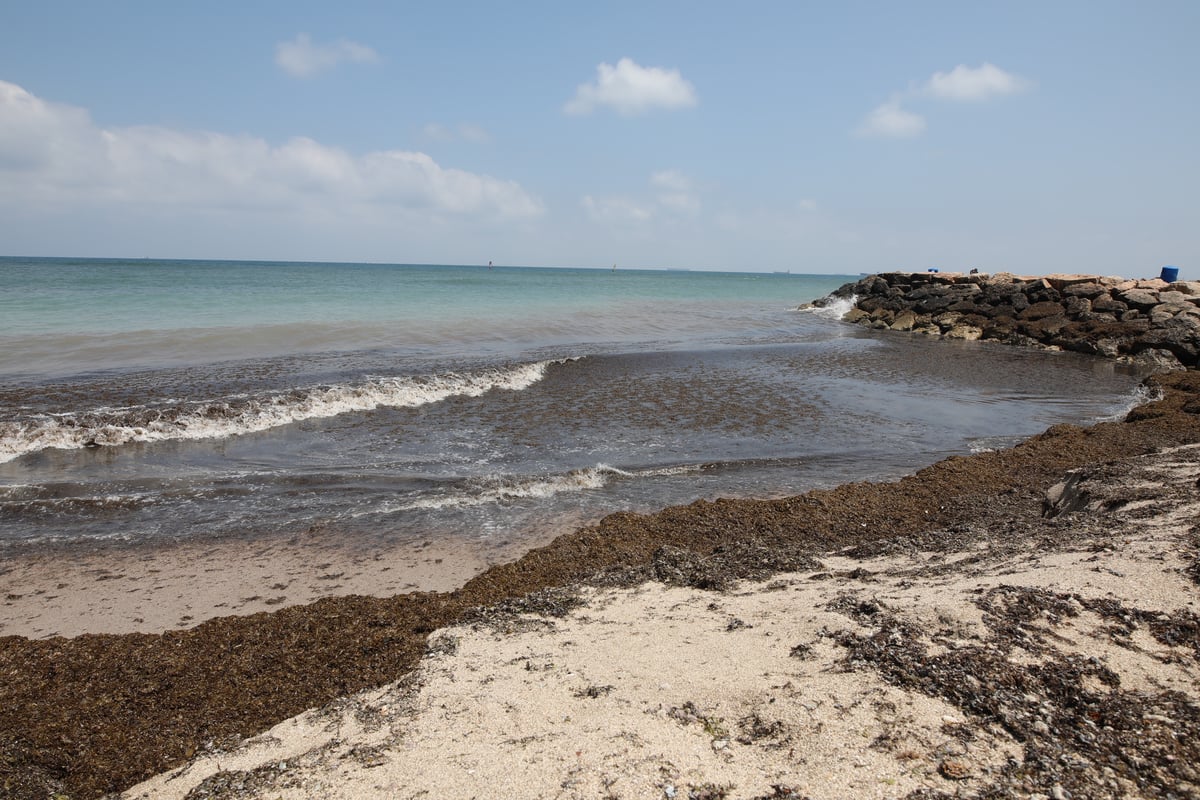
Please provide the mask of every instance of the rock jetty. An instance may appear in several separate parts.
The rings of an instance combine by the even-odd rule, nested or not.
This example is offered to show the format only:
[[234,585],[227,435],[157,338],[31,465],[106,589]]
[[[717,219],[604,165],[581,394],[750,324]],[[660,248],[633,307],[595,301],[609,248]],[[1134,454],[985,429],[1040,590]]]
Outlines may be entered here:
[[851,298],[854,306],[842,319],[880,329],[915,332],[963,340],[987,339],[1018,345],[1061,349],[1138,362],[1167,369],[1196,368],[1200,362],[1200,281],[1133,280],[1089,275],[1053,275],[1029,278],[1006,273],[984,274],[892,272],[867,276],[808,306],[829,307]]

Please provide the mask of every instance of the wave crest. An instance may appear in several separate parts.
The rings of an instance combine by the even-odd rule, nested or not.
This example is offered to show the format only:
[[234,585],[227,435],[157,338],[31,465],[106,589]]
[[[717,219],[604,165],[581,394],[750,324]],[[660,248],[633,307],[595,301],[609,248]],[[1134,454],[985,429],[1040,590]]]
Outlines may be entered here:
[[539,476],[491,476],[469,481],[463,486],[434,497],[425,497],[403,503],[389,505],[353,515],[388,514],[409,511],[454,509],[509,502],[525,499],[547,499],[559,493],[601,489],[614,480],[680,475],[707,469],[710,465],[685,465],[627,471],[601,462],[592,467],[571,470],[561,475]]
[[837,297],[832,294],[811,303],[802,306],[799,310],[830,319],[840,320],[850,311],[854,308],[858,298],[855,294],[848,297]]
[[495,389],[517,391],[525,389],[541,380],[550,366],[567,362],[565,358],[484,370],[474,373],[450,373],[422,376],[368,377],[362,383],[298,388],[287,392],[229,396],[218,400],[179,402],[160,405],[94,409],[86,412],[36,415],[17,420],[0,422],[0,463],[44,449],[75,449],[153,441],[222,438],[265,430],[305,420],[373,410],[382,407],[419,407],[454,397],[475,397]]

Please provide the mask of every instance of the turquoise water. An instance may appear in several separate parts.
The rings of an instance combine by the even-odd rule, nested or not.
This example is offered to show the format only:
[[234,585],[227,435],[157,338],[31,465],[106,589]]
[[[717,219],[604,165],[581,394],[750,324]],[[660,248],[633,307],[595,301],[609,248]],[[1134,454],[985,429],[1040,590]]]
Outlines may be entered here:
[[1131,402],[1140,376],[1112,363],[1076,356],[871,331],[798,306],[854,279],[840,276],[453,266],[0,258],[0,547],[304,533],[349,546],[435,535],[512,543],[569,529],[617,510],[643,511],[717,496],[774,496],[847,481],[897,476],[952,454],[1014,441],[1059,422],[1086,422],[1118,412]]
[[681,341],[713,330],[706,320],[714,314],[723,326],[733,314],[744,313],[751,327],[764,307],[782,308],[824,295],[849,279],[845,276],[800,276],[678,271],[646,271],[406,265],[0,258],[0,375],[36,377],[99,369],[193,363],[290,353],[386,347],[417,352],[517,351],[542,345],[668,339]]

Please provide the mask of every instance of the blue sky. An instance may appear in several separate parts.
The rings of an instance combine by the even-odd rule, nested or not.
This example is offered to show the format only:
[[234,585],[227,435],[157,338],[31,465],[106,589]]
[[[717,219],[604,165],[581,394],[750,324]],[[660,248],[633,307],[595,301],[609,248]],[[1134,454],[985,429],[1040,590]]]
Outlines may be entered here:
[[1200,278],[1200,2],[809,3],[803,2],[420,3],[22,2],[0,0],[0,254],[210,258],[653,267],[840,273],[927,268],[1152,275],[1169,262]]

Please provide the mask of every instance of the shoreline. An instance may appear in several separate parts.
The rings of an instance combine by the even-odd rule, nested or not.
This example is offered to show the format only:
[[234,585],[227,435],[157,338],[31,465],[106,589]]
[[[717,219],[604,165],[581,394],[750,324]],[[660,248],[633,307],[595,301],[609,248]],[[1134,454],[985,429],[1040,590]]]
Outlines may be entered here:
[[236,746],[205,754],[127,791],[124,800],[405,796],[806,798],[987,796],[1110,797],[1197,796],[1200,696],[1200,529],[1186,527],[1200,516],[1200,444],[1082,470],[1055,492],[1051,513],[1015,516],[1002,536],[983,531],[945,543],[902,544],[894,539],[824,555],[806,568],[716,591],[656,580],[621,588],[576,587],[565,597],[569,608],[479,617],[432,634],[419,666],[403,679],[306,712]]
[[701,501],[647,515],[617,514],[531,551],[516,561],[494,565],[453,591],[421,591],[387,597],[331,597],[266,613],[217,618],[164,634],[84,635],[71,639],[0,638],[0,732],[0,785],[11,786],[14,798],[59,791],[86,797],[115,791],[182,763],[208,748],[220,748],[315,707],[368,688],[385,685],[419,667],[432,631],[470,621],[483,608],[550,612],[569,604],[557,590],[582,583],[629,589],[657,579],[704,591],[733,587],[737,582],[810,569],[814,560],[848,547],[865,548],[905,540],[953,553],[960,543],[931,535],[1027,515],[1068,471],[1200,441],[1200,373],[1193,371],[1156,377],[1164,398],[1136,408],[1125,420],[1086,427],[1060,425],[1009,450],[950,458],[895,482],[851,484],[783,499]]
[[409,592],[449,592],[504,558],[508,549],[443,538],[408,543],[353,546],[324,540],[317,534],[239,539],[230,537],[198,542],[34,548],[5,558],[0,569],[0,635],[40,639],[97,634],[156,634],[193,627],[211,619],[231,615],[245,616],[309,604],[326,597],[356,594],[382,598]]

